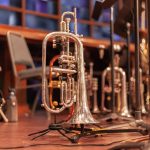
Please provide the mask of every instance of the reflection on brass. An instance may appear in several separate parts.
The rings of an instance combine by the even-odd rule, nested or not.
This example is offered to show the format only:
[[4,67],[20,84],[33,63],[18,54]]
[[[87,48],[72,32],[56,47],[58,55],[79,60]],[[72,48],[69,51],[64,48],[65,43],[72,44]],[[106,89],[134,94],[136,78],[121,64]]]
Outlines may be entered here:
[[[74,124],[82,124],[97,123],[97,122],[92,116],[89,109],[87,102],[87,95],[86,91],[84,66],[83,45],[80,38],[80,37],[77,33],[77,28],[76,9],[74,9],[74,12],[64,12],[61,17],[60,28],[61,31],[56,32],[52,32],[46,35],[46,36],[43,41],[42,50],[42,73],[43,71],[42,78],[42,98],[43,106],[48,112],[53,113],[60,113],[67,108],[74,106],[74,113],[71,117],[67,122],[67,123]],[[51,60],[49,65],[50,69],[49,76],[49,86],[47,86],[48,82],[48,80],[46,77],[46,51],[47,43],[50,38],[54,39],[53,40],[53,46],[54,46],[60,50],[60,55],[56,56]],[[60,98],[59,103],[57,100],[53,100],[53,89],[59,87],[60,87]],[[74,21],[74,33],[70,33],[70,24],[72,17]],[[58,80],[58,81],[53,80],[52,76],[53,72],[58,73],[59,73]],[[54,66],[54,64],[57,60],[58,66]],[[56,107],[59,105],[61,107]],[[57,104],[56,101],[58,102]]]
[[52,88],[60,88],[61,86],[61,82],[59,81],[52,81],[49,83],[49,87]]

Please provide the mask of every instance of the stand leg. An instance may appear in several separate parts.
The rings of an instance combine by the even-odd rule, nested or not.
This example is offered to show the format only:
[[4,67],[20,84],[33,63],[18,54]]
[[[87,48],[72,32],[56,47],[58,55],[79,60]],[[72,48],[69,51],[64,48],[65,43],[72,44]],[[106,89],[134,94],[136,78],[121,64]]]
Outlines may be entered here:
[[135,5],[134,9],[135,13],[134,12],[135,16],[135,20],[134,18],[135,22],[134,24],[135,26],[135,75],[136,73],[135,80],[136,78],[135,84],[135,88],[136,104],[135,119],[140,120],[141,120],[141,106],[140,91],[140,84],[139,80],[140,82],[139,75],[140,77],[139,70],[139,0],[134,0],[134,7]]
[[49,130],[47,130],[47,131],[31,139],[34,140],[39,137],[43,136],[49,132]]
[[49,131],[49,129],[44,129],[46,130],[41,130],[41,131],[29,134],[28,136],[31,136],[36,134],[43,133]]

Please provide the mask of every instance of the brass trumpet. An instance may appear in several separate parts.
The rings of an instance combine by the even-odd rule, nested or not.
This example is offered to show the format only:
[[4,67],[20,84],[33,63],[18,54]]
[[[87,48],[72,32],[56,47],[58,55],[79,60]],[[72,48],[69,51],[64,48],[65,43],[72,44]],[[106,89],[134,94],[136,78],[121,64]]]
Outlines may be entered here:
[[[117,111],[116,112],[120,113],[121,116],[131,117],[131,116],[128,109],[127,98],[126,79],[126,75],[122,68],[119,67],[119,56],[117,55],[115,55],[114,62],[115,68],[114,66],[115,76],[115,80],[114,78],[115,86],[115,90],[114,88],[117,106],[116,107]],[[109,93],[110,94],[112,90],[111,87],[111,79],[110,75],[111,71],[111,67],[107,67],[102,74],[102,90],[101,95],[102,93],[101,100],[101,107],[102,111],[105,111],[110,112],[111,110],[106,108],[105,105],[105,93]],[[106,81],[108,81],[108,84],[106,84]]]
[[[79,35],[77,35],[77,28],[76,9],[74,9],[74,12],[64,12],[61,17],[60,28],[61,31],[55,32],[54,32],[47,34],[43,41],[42,50],[42,69],[43,67],[42,74],[42,98],[43,106],[48,112],[53,113],[60,113],[67,108],[74,106],[75,110],[73,115],[67,121],[67,123],[74,124],[82,124],[97,123],[97,122],[92,116],[89,109],[87,102],[87,97],[85,81],[84,63],[83,50],[83,46],[81,41],[79,37]],[[47,83],[46,70],[46,51],[47,43],[52,37],[53,39],[53,46],[61,45],[61,52],[59,56],[53,60],[50,64],[50,72],[49,87],[48,87]],[[60,103],[57,101],[52,100],[52,88],[53,88],[56,87],[60,89]],[[70,33],[70,26],[71,17],[75,18],[74,19],[74,33]],[[54,82],[52,79],[52,73],[56,73],[58,76],[58,82]],[[53,66],[53,62],[57,61],[55,60],[58,60],[59,67],[57,67]],[[70,45],[71,41],[74,44],[73,49],[70,49]],[[49,88],[50,94],[48,97],[48,89]]]

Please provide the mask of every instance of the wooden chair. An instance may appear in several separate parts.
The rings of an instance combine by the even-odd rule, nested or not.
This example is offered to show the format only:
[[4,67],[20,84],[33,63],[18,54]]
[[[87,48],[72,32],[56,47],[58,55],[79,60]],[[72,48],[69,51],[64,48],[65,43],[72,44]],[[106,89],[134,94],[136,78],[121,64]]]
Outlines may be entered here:
[[[13,31],[8,31],[7,34],[8,45],[9,49],[12,66],[13,72],[15,79],[14,88],[16,89],[16,93],[18,89],[23,89],[39,87],[39,89],[35,97],[31,113],[34,114],[37,104],[39,97],[41,94],[41,87],[42,71],[42,67],[36,67],[33,61],[33,59],[31,55],[25,39],[20,33],[12,32]],[[22,80],[25,80],[32,79],[35,78],[39,79],[40,83],[26,84],[24,87],[21,83]],[[25,66],[23,70],[18,71],[17,66],[18,65]],[[49,74],[49,67],[47,67],[47,74]],[[50,115],[48,115],[49,117],[50,119]]]

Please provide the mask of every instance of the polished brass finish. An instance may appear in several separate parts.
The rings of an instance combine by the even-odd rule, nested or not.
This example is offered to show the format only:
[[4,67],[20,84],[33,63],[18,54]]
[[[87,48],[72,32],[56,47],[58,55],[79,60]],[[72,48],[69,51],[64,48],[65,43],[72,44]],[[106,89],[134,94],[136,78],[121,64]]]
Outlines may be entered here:
[[[92,116],[89,109],[87,102],[87,97],[85,81],[84,62],[83,49],[83,45],[80,39],[79,35],[77,35],[77,27],[76,10],[73,11],[75,12],[65,12],[62,14],[60,26],[61,31],[55,32],[54,32],[47,34],[43,41],[42,50],[42,66],[43,70],[42,79],[42,100],[44,108],[49,112],[54,113],[60,113],[67,108],[69,108],[74,105],[75,105],[75,111],[73,115],[69,121],[67,121],[67,123],[74,124],[82,124],[97,123],[97,122]],[[52,74],[53,72],[58,73],[59,73],[58,80],[59,78],[58,84],[55,86],[59,85],[60,87],[60,107],[54,106],[52,99],[52,92],[50,94],[48,98],[47,94],[47,90],[48,86],[47,87],[46,66],[46,50],[47,44],[50,38],[53,38],[53,45],[57,48],[57,44],[61,45],[61,52],[58,58],[58,62],[59,66],[57,67],[50,65],[50,74]],[[74,33],[70,33],[70,29],[69,25],[70,25],[71,18],[64,18],[67,16],[73,16],[74,20]],[[52,90],[54,82],[53,83],[51,75],[50,76],[49,82],[50,88],[50,92]],[[71,41],[74,45],[73,49],[70,49],[70,43]],[[50,105],[49,107],[49,103],[46,102],[50,99]]]

